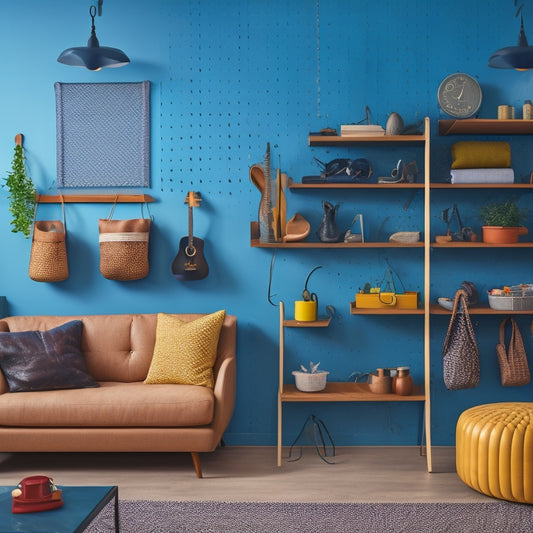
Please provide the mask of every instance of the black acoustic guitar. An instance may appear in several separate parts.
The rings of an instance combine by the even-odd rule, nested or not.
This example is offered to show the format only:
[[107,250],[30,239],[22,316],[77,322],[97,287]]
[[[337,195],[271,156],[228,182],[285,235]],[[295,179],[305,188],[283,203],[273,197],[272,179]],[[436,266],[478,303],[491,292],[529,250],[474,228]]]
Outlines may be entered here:
[[203,253],[204,247],[204,240],[193,236],[193,207],[200,207],[201,195],[199,192],[189,191],[184,203],[188,204],[189,228],[188,236],[181,239],[180,242],[179,251],[172,264],[172,273],[178,279],[184,281],[191,281],[203,279],[208,275],[209,269]]

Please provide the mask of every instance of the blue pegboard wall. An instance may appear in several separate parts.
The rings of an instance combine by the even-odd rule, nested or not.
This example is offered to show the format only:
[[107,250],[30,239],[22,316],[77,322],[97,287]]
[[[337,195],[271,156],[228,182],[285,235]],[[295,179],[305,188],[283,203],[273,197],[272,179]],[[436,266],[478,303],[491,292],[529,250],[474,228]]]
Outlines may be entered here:
[[[4,48],[19,42],[4,69],[19,82],[1,87],[7,106],[0,125],[5,170],[11,161],[13,134],[23,131],[29,168],[42,193],[56,177],[53,83],[151,81],[152,142],[151,211],[155,217],[151,241],[151,272],[147,278],[127,285],[102,279],[98,271],[97,218],[108,216],[107,206],[75,204],[67,206],[71,276],[66,282],[52,286],[32,283],[27,276],[28,244],[9,232],[6,199],[1,211],[3,237],[12,254],[1,267],[10,309],[14,314],[209,311],[224,307],[239,318],[237,404],[226,439],[229,444],[274,444],[276,425],[278,310],[266,301],[271,251],[250,247],[250,221],[257,219],[259,193],[249,181],[249,165],[263,161],[267,142],[271,144],[273,169],[279,167],[295,180],[318,171],[313,156],[325,161],[338,157],[367,157],[372,163],[375,176],[388,175],[399,159],[422,161],[421,148],[309,147],[308,132],[363,119],[368,105],[373,121],[384,126],[391,111],[399,112],[408,124],[430,116],[432,135],[432,174],[442,178],[449,169],[451,139],[437,136],[437,119],[443,118],[435,97],[440,81],[452,72],[465,71],[479,80],[484,94],[480,117],[495,118],[497,105],[504,103],[520,107],[524,99],[533,97],[532,72],[498,71],[487,67],[488,58],[496,49],[516,43],[519,26],[512,0],[452,0],[444,7],[429,0],[382,1],[348,0],[181,0],[131,0],[125,12],[119,2],[110,2],[97,26],[101,43],[124,49],[133,61],[126,68],[91,73],[57,64],[57,52],[76,42],[86,26],[86,11],[57,0],[34,5],[30,13],[18,2],[3,3],[2,15],[11,22],[0,35]],[[422,249],[281,250],[276,255],[272,290],[291,313],[293,300],[300,298],[306,275],[314,266],[324,265],[311,279],[312,290],[319,295],[321,312],[328,303],[338,311],[330,327],[311,332],[291,331],[287,339],[287,356],[291,366],[315,357],[334,379],[345,380],[352,371],[409,363],[418,382],[422,377],[421,317],[353,317],[348,310],[356,290],[366,282],[379,283],[388,259],[409,289],[423,290]],[[421,226],[422,192],[380,193],[364,190],[350,192],[288,191],[288,217],[299,211],[311,222],[313,239],[322,215],[322,199],[339,205],[338,224],[345,231],[356,212],[364,213],[366,230],[372,238]],[[316,414],[325,419],[338,444],[417,444],[419,405],[358,405],[318,406]],[[439,353],[446,325],[442,318],[432,318],[433,410],[434,444],[452,444],[453,413],[475,402],[511,392],[513,398],[532,391],[500,391],[494,365],[495,319],[475,323],[484,349],[480,389],[455,394],[442,390]],[[492,263],[488,254],[431,251],[439,266],[432,273],[432,295],[449,295],[464,278],[475,276],[481,290],[497,282],[508,264],[503,253]],[[182,203],[189,189],[201,191],[204,200],[194,219],[195,234],[204,240],[211,275],[196,284],[180,284],[169,272],[180,238],[187,233],[187,210]],[[47,39],[39,41],[42,59],[34,68],[20,70],[20,59],[31,52],[49,9],[58,14]],[[533,168],[529,139],[513,139],[513,163],[522,177]],[[308,413],[306,406],[294,405],[285,416],[285,436],[289,442]],[[484,198],[471,195],[460,199],[470,205],[460,211],[466,223],[479,227],[473,208]],[[440,211],[455,200],[445,192],[433,196],[432,215],[437,223]],[[122,205],[117,217],[139,217],[139,207]],[[528,38],[533,30],[533,9],[526,4],[524,14]],[[527,277],[527,268],[520,262],[516,273]],[[57,206],[49,206],[42,214],[56,213]],[[495,269],[477,268],[490,263]]]
[[[314,38],[313,9],[304,14],[305,3],[293,3],[274,13],[269,5],[254,4],[252,18],[247,2],[226,1],[217,4],[217,9],[191,9],[184,15],[181,6],[169,6],[169,19],[181,21],[179,27],[174,26],[169,37],[170,78],[162,84],[161,137],[168,142],[162,154],[161,189],[166,190],[195,183],[216,187],[217,192],[249,195],[248,167],[262,160],[267,142],[271,142],[273,163],[279,165],[278,155],[288,159],[295,138],[291,130],[296,125],[306,131],[309,127],[309,119],[313,109],[314,91],[312,80],[316,63],[312,54],[309,64],[301,63],[300,48]],[[308,93],[310,85],[313,90],[299,106],[292,105],[294,96]],[[296,45],[291,54],[286,54],[288,36]],[[291,32],[296,25],[299,32],[295,35]]]
[[[257,218],[258,193],[248,180],[248,166],[263,160],[267,141],[271,144],[273,170],[279,166],[298,182],[303,175],[318,173],[313,157],[326,161],[339,157],[366,157],[371,161],[375,176],[389,175],[399,159],[417,160],[422,178],[423,156],[421,149],[368,147],[336,148],[307,146],[307,134],[323,127],[361,121],[368,105],[372,121],[384,126],[390,113],[396,110],[408,125],[432,116],[432,140],[443,157],[436,157],[431,167],[439,173],[447,170],[450,140],[438,138],[436,119],[442,117],[435,98],[440,81],[451,72],[464,71],[476,77],[485,88],[484,111],[489,117],[499,102],[493,86],[499,77],[485,66],[494,45],[487,43],[486,30],[492,26],[491,38],[498,39],[506,23],[493,27],[500,13],[515,14],[496,1],[461,3],[459,18],[456,9],[442,10],[427,0],[369,2],[337,0],[296,0],[289,2],[221,1],[214,10],[209,1],[198,1],[164,6],[171,25],[168,32],[169,78],[161,81],[161,193],[184,195],[189,188],[205,190],[215,212],[232,214],[231,235],[212,234],[220,246],[231,240],[258,274],[246,292],[255,294],[255,304],[241,308],[246,315],[252,314],[270,339],[259,356],[262,372],[275,374],[264,358],[275,364],[277,311],[261,305],[270,254],[262,250],[248,250],[248,222]],[[277,298],[286,300],[288,314],[308,270],[321,263],[325,268],[314,282],[322,303],[334,305],[338,311],[332,328],[302,339],[292,333],[287,348],[287,372],[313,352],[332,373],[331,379],[344,380],[354,371],[367,371],[380,365],[409,364],[419,382],[423,374],[420,334],[416,320],[402,319],[395,323],[349,315],[348,304],[365,281],[378,284],[389,261],[410,290],[423,290],[423,260],[421,251],[379,250],[358,252],[322,253],[310,250],[277,252],[272,286]],[[337,220],[344,231],[357,211],[364,214],[367,237],[384,239],[394,231],[422,229],[422,192],[375,195],[366,191],[355,193],[309,191],[288,193],[288,217],[298,211],[311,222],[312,239],[322,216],[321,202],[325,199],[340,205]],[[383,405],[371,411],[384,423],[358,437],[352,428],[369,425],[368,411],[345,406],[343,411],[328,410],[327,418],[346,443],[365,443],[388,442],[417,442],[417,428],[397,414],[403,410],[417,411],[417,406],[397,407],[391,412]],[[449,275],[453,263],[443,260],[444,273],[436,271],[432,291],[452,292],[463,274]],[[257,357],[240,362],[241,379],[249,379]],[[285,421],[296,428],[301,411],[295,410]],[[438,334],[431,349],[438,355],[441,323],[435,325]],[[246,412],[237,406],[236,427],[243,422]],[[406,338],[399,333],[407,327],[414,333]],[[353,424],[344,424],[348,412]],[[264,397],[273,399],[265,386]],[[236,439],[255,439],[241,434]],[[516,38],[511,30],[510,43]]]

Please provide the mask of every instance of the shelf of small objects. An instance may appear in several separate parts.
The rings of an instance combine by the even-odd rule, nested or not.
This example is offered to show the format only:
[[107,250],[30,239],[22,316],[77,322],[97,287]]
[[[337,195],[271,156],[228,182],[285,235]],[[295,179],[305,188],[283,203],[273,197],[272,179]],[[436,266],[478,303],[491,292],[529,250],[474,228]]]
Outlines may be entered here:
[[325,389],[315,392],[303,392],[298,390],[294,384],[284,384],[280,396],[282,402],[329,402],[380,401],[391,401],[395,402],[410,401],[418,402],[426,400],[422,386],[415,386],[412,394],[408,396],[400,396],[394,393],[380,394],[371,392],[368,383],[345,382],[339,382],[327,381]]
[[422,241],[405,243],[401,242],[392,242],[388,241],[378,242],[334,242],[334,243],[314,241],[309,241],[305,240],[296,242],[259,242],[258,221],[251,221],[251,228],[250,237],[251,247],[262,248],[424,248],[424,242]]
[[363,143],[368,144],[397,144],[422,144],[425,140],[425,134],[418,134],[416,135],[393,135],[371,136],[365,136],[361,135],[351,136],[325,135],[308,135],[308,142],[309,146],[322,146],[343,145],[347,145]]
[[439,182],[433,182],[429,184],[431,189],[529,189],[533,188],[533,183],[461,183]]
[[371,183],[355,183],[351,182],[343,183],[330,183],[326,182],[322,183],[302,183],[293,181],[292,178],[288,178],[287,184],[287,188],[291,190],[306,189],[424,189],[424,183],[379,183],[375,182]]
[[533,242],[529,242],[501,243],[487,243],[480,241],[475,242],[467,241],[450,241],[448,242],[432,242],[430,246],[433,248],[528,248],[533,247]]
[[[470,315],[497,315],[518,314],[531,315],[533,314],[533,310],[502,310],[494,309],[485,305],[478,306],[468,307],[468,311]],[[435,315],[450,315],[451,311],[444,308],[438,304],[430,304],[430,314]]]

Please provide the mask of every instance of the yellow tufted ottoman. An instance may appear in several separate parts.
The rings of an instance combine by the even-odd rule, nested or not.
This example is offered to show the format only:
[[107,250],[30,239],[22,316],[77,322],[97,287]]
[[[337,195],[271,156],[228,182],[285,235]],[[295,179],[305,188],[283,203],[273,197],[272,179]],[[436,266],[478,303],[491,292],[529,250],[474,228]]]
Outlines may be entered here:
[[533,504],[533,403],[519,402],[507,402],[480,405],[464,411],[458,419],[456,430],[456,469],[461,480],[470,487],[480,492],[493,497],[511,501]]

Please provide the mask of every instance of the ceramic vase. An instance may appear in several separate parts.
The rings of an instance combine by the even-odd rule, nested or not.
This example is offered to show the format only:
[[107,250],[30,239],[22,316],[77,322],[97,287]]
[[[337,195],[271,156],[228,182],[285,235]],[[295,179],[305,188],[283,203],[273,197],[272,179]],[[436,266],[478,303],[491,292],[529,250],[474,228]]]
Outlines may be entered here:
[[392,112],[389,116],[386,125],[386,135],[400,135],[404,128],[404,123],[402,118],[397,112]]
[[397,395],[404,396],[408,396],[412,394],[414,387],[413,380],[408,367],[398,367],[397,371],[398,373],[394,381],[394,391]]

